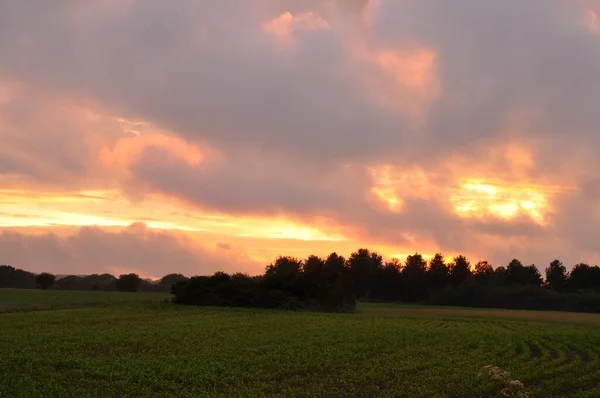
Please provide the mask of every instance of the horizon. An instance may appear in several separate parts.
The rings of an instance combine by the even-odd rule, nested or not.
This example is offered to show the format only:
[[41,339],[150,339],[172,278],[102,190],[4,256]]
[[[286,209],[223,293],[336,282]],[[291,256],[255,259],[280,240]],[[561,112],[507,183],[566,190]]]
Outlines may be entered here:
[[[276,263],[278,259],[289,258],[298,262],[304,264],[314,255],[310,255],[302,258],[284,255],[279,255],[261,269],[254,273],[234,271],[235,272],[229,272],[217,269],[214,271],[201,274],[184,274],[177,272],[168,272],[162,275],[150,275],[131,273],[137,275],[143,280],[154,282],[160,281],[163,277],[171,275],[181,275],[187,278],[206,276],[210,276],[220,272],[231,274],[237,273],[252,277],[264,275],[266,269]],[[396,257],[386,258],[382,255],[382,261],[380,265],[384,267],[390,264],[396,264],[402,272],[409,258],[413,256],[420,256],[426,263],[426,269],[429,270],[431,263],[435,255],[442,255],[444,264],[451,270],[460,254],[455,257],[446,256],[442,253],[437,253],[434,255],[428,256],[416,252],[403,258]],[[500,268],[506,269],[511,262],[516,261],[523,266],[533,266],[537,268],[543,281],[546,281],[546,272],[550,264],[546,265],[541,265],[524,262],[514,257],[508,264],[492,264],[485,260],[472,261],[467,257],[463,256],[469,266],[470,271],[475,275],[477,264],[484,263],[493,270]],[[112,274],[108,272],[92,272],[85,274],[51,274],[58,280],[66,277],[73,276],[81,278],[108,274],[116,278],[126,274]],[[576,266],[583,265],[593,267],[598,267],[598,264],[589,264],[584,262],[580,262],[573,264],[564,264],[558,259],[554,259],[551,263],[558,261],[560,265],[565,267],[566,277],[569,277],[570,273]],[[361,248],[348,255],[341,254],[335,251],[328,254],[331,255],[339,255],[349,265],[352,256],[362,250],[366,250],[375,256],[380,254],[367,248]],[[0,267],[8,266],[16,269],[35,274],[50,273],[46,271],[34,272],[9,264],[4,264],[0,263]],[[320,260],[325,261],[328,256],[317,256]]]
[[217,271],[257,274],[279,256],[307,257],[335,252],[345,256],[364,246],[390,260],[419,252],[427,259],[441,251],[448,260],[462,253],[474,264],[485,259],[495,267],[507,265],[514,257],[543,271],[557,257],[570,269],[578,263],[599,264],[600,208],[600,79],[600,4],[598,0],[477,3],[469,0],[448,1],[342,0],[315,1],[261,0],[218,2],[183,1],[177,6],[140,0],[42,3],[8,2],[0,5],[0,199],[0,263],[33,272],[72,275],[137,273],[144,278],[170,274],[209,275]]

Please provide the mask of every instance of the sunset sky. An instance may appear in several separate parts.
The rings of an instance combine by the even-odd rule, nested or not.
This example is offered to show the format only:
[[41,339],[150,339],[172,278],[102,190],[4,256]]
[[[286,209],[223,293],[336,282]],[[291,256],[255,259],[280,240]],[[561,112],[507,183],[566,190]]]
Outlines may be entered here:
[[206,274],[219,270],[258,273],[278,255],[325,255],[333,251],[346,255],[363,246],[380,252],[386,259],[419,252],[427,256],[439,251],[449,256],[464,253],[474,262],[483,259],[504,266],[514,257],[544,267],[557,256],[569,267],[578,262],[600,264],[600,0],[179,0],[173,3],[161,0],[0,0],[0,262],[33,271],[76,274],[136,272],[149,278],[169,273]]

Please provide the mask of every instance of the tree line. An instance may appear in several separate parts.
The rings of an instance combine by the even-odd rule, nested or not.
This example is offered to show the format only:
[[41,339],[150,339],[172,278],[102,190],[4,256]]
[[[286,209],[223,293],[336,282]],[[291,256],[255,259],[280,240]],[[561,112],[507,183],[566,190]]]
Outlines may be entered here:
[[218,272],[211,276],[196,276],[189,279],[179,274],[170,274],[157,281],[144,280],[134,274],[122,275],[118,278],[111,275],[69,276],[58,279],[49,274],[36,275],[7,266],[0,266],[0,287],[47,288],[82,290],[163,291],[172,291],[176,302],[188,304],[325,310],[330,311],[352,311],[357,300],[479,307],[520,309],[558,310],[588,312],[600,312],[600,267],[581,263],[574,266],[570,272],[558,259],[553,261],[545,268],[543,276],[536,265],[525,265],[515,258],[505,266],[494,267],[485,260],[473,264],[462,254],[449,260],[439,253],[427,261],[419,254],[410,255],[402,262],[396,259],[384,262],[382,256],[367,249],[360,249],[345,258],[334,253],[324,259],[314,255],[302,260],[289,256],[281,256],[266,267],[264,274],[256,276]]
[[83,276],[71,275],[61,277],[45,272],[38,274],[33,273],[7,265],[0,265],[0,288],[38,289],[79,290],[119,291],[128,292],[170,292],[173,284],[180,280],[188,278],[180,274],[170,274],[165,276],[158,280],[143,279],[135,273],[125,274],[116,277],[110,274],[95,274]]

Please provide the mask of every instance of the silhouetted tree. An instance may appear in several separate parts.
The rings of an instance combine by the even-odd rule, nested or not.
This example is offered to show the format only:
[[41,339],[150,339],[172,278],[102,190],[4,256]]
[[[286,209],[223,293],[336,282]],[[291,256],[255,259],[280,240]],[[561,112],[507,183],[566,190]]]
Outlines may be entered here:
[[41,289],[46,290],[51,288],[54,283],[56,278],[55,275],[48,273],[42,273],[36,276],[36,283]]
[[137,274],[133,273],[129,274],[121,275],[116,282],[116,287],[118,291],[127,292],[135,292],[139,291],[141,286],[142,280]]
[[173,285],[178,282],[181,281],[187,280],[188,278],[181,274],[177,273],[173,273],[164,276],[158,281],[159,290],[170,292]]
[[371,296],[376,299],[388,301],[394,301],[401,300],[403,296],[403,292],[402,288],[403,284],[402,278],[401,265],[397,259],[392,259],[383,266],[378,273],[374,288]]
[[13,267],[8,265],[0,265],[0,288],[15,288],[32,289],[36,287],[36,278],[35,274],[19,269]]
[[321,258],[312,254],[302,263],[302,271],[304,278],[304,284],[307,296],[312,299],[318,300],[323,294],[325,287],[324,273],[325,261]]
[[328,256],[325,262],[323,270],[323,275],[326,285],[325,294],[322,300],[323,308],[329,311],[346,312],[354,310],[356,305],[356,297],[354,293],[354,288],[352,279],[345,258],[334,252]]
[[427,282],[428,287],[433,290],[436,291],[440,290],[444,288],[448,285],[449,281],[450,268],[445,262],[443,255],[438,253],[430,260],[428,268],[426,272]]
[[557,259],[550,263],[549,267],[547,267],[545,271],[546,279],[546,286],[549,288],[558,292],[563,292],[567,290],[567,285],[569,277],[566,267]]
[[266,268],[265,276],[286,276],[284,277],[294,276],[298,275],[302,269],[302,262],[296,258],[289,256],[279,256],[273,264],[268,265]]
[[494,279],[495,273],[493,267],[487,262],[489,261],[479,261],[475,266],[474,270],[473,275],[475,282],[483,286],[489,286],[494,284]]
[[324,266],[324,276],[326,280],[330,280],[332,278],[336,278],[340,274],[348,274],[348,269],[346,265],[346,259],[342,256],[341,256],[334,252],[329,255],[326,260]]
[[[65,278],[69,278],[69,281],[65,282],[66,283],[74,290],[93,290],[112,291],[117,290],[116,285],[117,279],[115,276],[108,274],[104,274],[100,275],[96,274],[84,276],[83,277],[71,276]],[[62,278],[57,283],[62,284]]]
[[87,290],[87,288],[82,287],[81,282],[81,278],[77,276],[73,275],[69,275],[64,277],[56,279],[55,284],[55,288],[62,290]]
[[600,268],[597,266],[590,266],[584,263],[580,263],[573,268],[567,283],[572,291],[588,290],[593,290],[600,291]]
[[143,279],[142,279],[140,284],[139,291],[144,292],[170,292],[170,286],[161,285],[159,280],[154,280],[150,278],[145,278]]
[[540,287],[542,286],[544,281],[543,280],[542,276],[539,270],[535,264],[531,264],[531,265],[525,267],[525,272],[527,284],[533,286]]
[[513,259],[507,267],[507,283],[511,284],[522,285],[528,285],[541,286],[543,282],[541,275],[539,271],[535,265],[531,265],[526,267],[517,259]]
[[289,256],[282,256],[277,258],[275,262],[267,266],[263,281],[263,284],[270,289],[278,289],[282,291],[288,291],[302,294],[303,292],[299,283],[302,269],[302,263],[299,259]]
[[589,273],[589,277],[591,288],[597,291],[600,291],[600,268],[596,265],[592,267]]
[[367,249],[362,248],[351,254],[348,260],[348,265],[354,286],[356,298],[369,297],[375,283],[378,273],[382,267],[383,261],[381,256],[375,252],[371,252]]
[[509,284],[508,272],[507,268],[503,266],[498,266],[494,271],[494,284],[498,286],[503,286]]
[[404,267],[402,273],[404,284],[404,290],[405,300],[410,301],[419,301],[426,298],[426,263],[421,254],[415,253],[414,255],[410,255],[406,258]]
[[458,286],[467,281],[472,277],[472,275],[470,267],[470,263],[466,257],[460,255],[455,257],[451,266],[450,271],[450,280],[453,286]]
[[321,258],[319,256],[311,255],[302,264],[303,268],[303,272],[308,275],[314,275],[319,277],[322,275],[325,263],[325,261]]
[[[98,287],[98,290],[108,290],[108,291],[117,289],[117,278],[110,274],[107,273],[99,275],[93,275],[89,278],[89,282],[91,282]],[[85,278],[88,279],[88,277]]]
[[589,271],[591,267],[585,263],[580,263],[575,265],[571,271],[568,282],[571,290],[576,291],[589,288]]

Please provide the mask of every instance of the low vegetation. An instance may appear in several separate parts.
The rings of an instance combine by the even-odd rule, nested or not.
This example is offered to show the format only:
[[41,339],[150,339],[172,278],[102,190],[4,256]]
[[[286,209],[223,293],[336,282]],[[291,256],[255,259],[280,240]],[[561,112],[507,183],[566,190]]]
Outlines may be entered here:
[[25,312],[60,309],[65,309],[100,306],[111,306],[117,304],[169,300],[171,295],[162,293],[151,293],[137,294],[118,292],[86,291],[31,290],[7,289],[0,289],[0,313]]
[[[163,295],[94,292],[26,291],[6,290],[4,295],[16,294],[21,306],[28,300],[36,303],[40,294],[68,295],[72,306],[80,294],[79,308],[33,312],[0,314],[0,396],[12,397],[29,396],[59,397],[72,396],[202,396],[221,397],[244,396],[325,396],[438,397],[503,396],[501,392],[522,393],[530,397],[590,397],[600,395],[600,346],[598,342],[599,315],[544,312],[420,307],[360,303],[356,314],[332,314],[239,308],[181,306],[165,301]],[[499,380],[481,374],[487,365],[497,367],[503,378]],[[86,304],[91,292],[108,300],[105,306]],[[137,302],[115,302],[116,296],[144,298]]]

